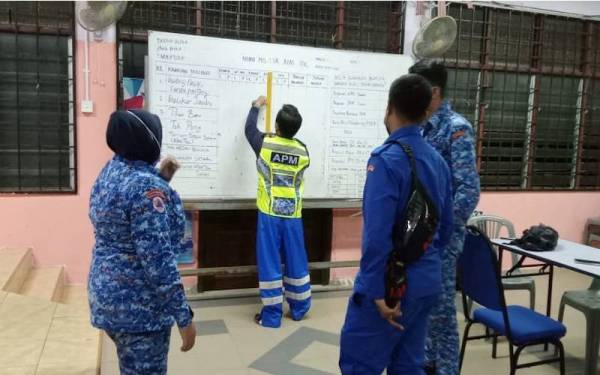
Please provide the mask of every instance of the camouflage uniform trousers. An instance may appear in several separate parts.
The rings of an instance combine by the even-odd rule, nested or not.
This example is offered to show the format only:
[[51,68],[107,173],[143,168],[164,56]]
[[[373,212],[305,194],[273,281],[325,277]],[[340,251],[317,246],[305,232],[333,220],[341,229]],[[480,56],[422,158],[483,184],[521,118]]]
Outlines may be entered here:
[[465,237],[465,227],[454,227],[449,246],[442,254],[442,293],[439,302],[433,309],[429,317],[428,334],[426,341],[426,363],[435,366],[437,375],[458,375],[459,347],[459,339],[455,297],[456,297],[456,268],[457,260],[462,251]]
[[107,333],[116,346],[119,360],[120,375],[167,375],[167,363],[171,333],[171,329],[169,329],[154,332],[132,333]]

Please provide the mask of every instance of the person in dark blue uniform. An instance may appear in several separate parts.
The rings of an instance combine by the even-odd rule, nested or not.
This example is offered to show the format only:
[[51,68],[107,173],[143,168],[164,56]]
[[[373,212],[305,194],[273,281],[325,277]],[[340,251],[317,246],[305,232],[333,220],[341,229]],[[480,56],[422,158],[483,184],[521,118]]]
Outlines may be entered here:
[[422,60],[413,65],[409,71],[426,78],[433,88],[432,102],[429,109],[432,115],[424,125],[423,135],[426,141],[439,152],[450,168],[453,200],[453,226],[451,240],[444,252],[442,258],[443,291],[440,303],[436,305],[430,317],[428,336],[426,342],[426,358],[430,371],[438,375],[458,375],[459,340],[455,298],[456,294],[456,262],[462,251],[466,232],[466,224],[478,203],[480,195],[480,182],[477,166],[475,150],[475,137],[472,125],[462,116],[453,110],[450,104],[444,97],[448,73],[443,63],[435,60]]
[[[368,162],[367,175],[363,196],[363,210],[364,220],[360,269],[355,281],[354,291],[350,299],[346,317],[341,336],[340,367],[342,374],[361,374],[370,375],[381,374],[385,368],[389,375],[407,374],[412,375],[424,374],[424,353],[427,321],[429,313],[438,300],[441,290],[441,264],[440,253],[447,245],[450,238],[452,219],[452,202],[450,174],[445,161],[422,137],[419,125],[425,118],[432,94],[431,85],[422,77],[410,74],[401,77],[392,83],[384,122],[390,135],[383,145],[373,151]],[[416,163],[417,174],[436,208],[439,225],[432,244],[421,258],[407,266],[407,290],[397,307],[389,308],[384,301],[385,287],[384,279],[386,263],[393,248],[392,235],[395,222],[403,219],[403,214],[411,189],[411,168],[408,157],[396,142],[404,143],[412,149]]]
[[177,267],[176,256],[180,253],[185,221],[181,199],[168,183],[174,170],[172,161],[162,165],[162,175],[155,166],[160,156],[162,130],[159,118],[145,110],[116,111],[110,117],[106,137],[108,145],[116,154],[102,170],[92,189],[89,216],[94,227],[95,241],[88,283],[88,290],[92,325],[105,331],[116,345],[121,375],[166,375],[171,328],[175,322],[179,327],[183,342],[182,351],[189,351],[194,345],[196,334],[192,311],[188,305]]

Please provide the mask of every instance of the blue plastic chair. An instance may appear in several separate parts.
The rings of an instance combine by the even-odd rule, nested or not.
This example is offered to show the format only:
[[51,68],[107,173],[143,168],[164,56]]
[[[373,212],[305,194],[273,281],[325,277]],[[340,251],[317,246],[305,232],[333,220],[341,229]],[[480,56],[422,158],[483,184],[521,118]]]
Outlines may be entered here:
[[[498,336],[504,336],[508,339],[510,359],[510,375],[515,374],[518,369],[556,362],[560,362],[560,374],[564,375],[565,371],[564,350],[561,339],[566,333],[566,327],[559,322],[525,307],[516,305],[506,306],[498,262],[491,243],[484,233],[474,226],[468,226],[463,251],[458,263],[458,272],[461,283],[462,291],[463,308],[467,309],[468,297],[483,307],[474,310],[472,317],[467,316],[467,323],[463,335],[459,366],[462,367],[467,341],[479,339],[494,338],[493,358],[495,358],[495,344]],[[558,357],[522,364],[518,364],[519,356],[524,348],[540,344],[553,344],[557,349]],[[468,336],[472,325],[478,323],[492,330],[492,334]]]

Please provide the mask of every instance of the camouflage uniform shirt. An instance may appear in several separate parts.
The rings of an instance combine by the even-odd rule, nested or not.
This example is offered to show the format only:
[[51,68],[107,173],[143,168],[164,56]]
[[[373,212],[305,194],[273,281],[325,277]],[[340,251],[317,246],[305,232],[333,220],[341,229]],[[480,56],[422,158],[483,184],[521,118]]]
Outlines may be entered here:
[[480,190],[480,182],[476,162],[474,134],[472,126],[464,117],[453,111],[449,103],[445,100],[440,107],[429,120],[424,128],[423,134],[425,138],[441,155],[447,163],[451,171],[454,202],[454,224],[458,226],[465,226],[479,200]]
[[191,324],[193,314],[187,303],[175,259],[180,251],[185,224],[185,219],[182,204],[178,195],[158,173],[155,167],[141,161],[130,161],[116,155],[102,170],[92,189],[90,205],[90,218],[94,227],[95,241],[88,285],[89,300],[93,326],[111,332],[147,332],[163,330],[177,323],[181,328]]

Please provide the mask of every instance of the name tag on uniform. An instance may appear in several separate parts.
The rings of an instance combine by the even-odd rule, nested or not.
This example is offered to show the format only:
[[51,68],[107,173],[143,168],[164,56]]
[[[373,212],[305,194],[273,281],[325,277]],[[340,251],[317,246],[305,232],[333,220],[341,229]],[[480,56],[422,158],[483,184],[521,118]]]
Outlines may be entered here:
[[272,152],[271,157],[271,162],[276,163],[294,166],[298,166],[299,162],[299,156],[276,152]]

